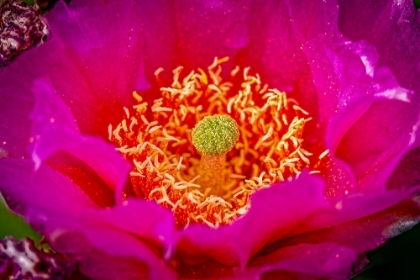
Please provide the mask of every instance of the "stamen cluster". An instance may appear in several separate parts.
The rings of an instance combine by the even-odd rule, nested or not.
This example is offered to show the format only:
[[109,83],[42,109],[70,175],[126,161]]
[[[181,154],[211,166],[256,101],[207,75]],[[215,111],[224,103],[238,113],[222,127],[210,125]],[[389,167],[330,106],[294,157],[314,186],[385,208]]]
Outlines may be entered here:
[[[192,223],[201,223],[213,227],[230,223],[246,213],[250,207],[250,196],[259,189],[268,187],[274,183],[290,180],[304,169],[313,167],[309,159],[312,154],[303,148],[302,136],[305,123],[309,121],[308,113],[293,99],[287,97],[285,93],[262,84],[258,74],[250,75],[250,68],[246,68],[241,72],[239,66],[230,72],[229,81],[223,81],[221,76],[222,68],[221,64],[228,60],[216,58],[206,71],[199,69],[181,78],[183,67],[174,69],[172,85],[160,88],[161,98],[155,100],[150,109],[148,104],[137,92],[133,92],[133,97],[139,102],[134,107],[135,112],[124,107],[126,118],[114,128],[109,125],[109,138],[117,148],[133,165],[130,177],[133,191],[137,197],[152,200],[172,210],[178,227],[185,227]],[[236,121],[240,134],[238,141],[226,155],[226,164],[221,175],[225,183],[221,188],[224,194],[217,196],[201,191],[197,172],[200,161],[200,154],[192,144],[192,130],[199,121],[216,114],[228,115]],[[159,69],[155,72],[158,82],[160,73],[164,69]]]

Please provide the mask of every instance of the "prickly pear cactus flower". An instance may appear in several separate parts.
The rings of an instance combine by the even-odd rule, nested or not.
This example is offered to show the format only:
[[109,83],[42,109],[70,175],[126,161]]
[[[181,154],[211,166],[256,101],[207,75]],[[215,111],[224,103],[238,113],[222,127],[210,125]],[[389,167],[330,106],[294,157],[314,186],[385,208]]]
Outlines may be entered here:
[[420,95],[420,23],[413,1],[383,1],[379,4],[362,1],[248,1],[72,1],[68,5],[60,1],[45,17],[50,32],[45,43],[22,54],[0,73],[0,190],[10,208],[24,217],[40,233],[56,252],[68,255],[83,275],[95,279],[237,279],[347,279],[363,270],[368,261],[364,253],[416,224],[420,217],[418,194],[420,189],[419,107]]

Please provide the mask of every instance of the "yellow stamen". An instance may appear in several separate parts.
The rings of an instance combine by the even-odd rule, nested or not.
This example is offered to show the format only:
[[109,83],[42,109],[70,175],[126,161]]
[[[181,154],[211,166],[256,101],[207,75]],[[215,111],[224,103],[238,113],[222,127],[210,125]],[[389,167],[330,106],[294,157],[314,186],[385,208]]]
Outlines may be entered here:
[[[230,223],[247,212],[250,206],[250,198],[253,193],[274,183],[289,180],[299,175],[303,168],[309,168],[313,174],[326,153],[319,156],[319,160],[312,160],[312,154],[303,148],[304,142],[302,138],[304,126],[311,119],[306,111],[294,100],[287,97],[286,93],[263,84],[258,74],[254,75],[248,66],[242,72],[238,66],[232,70],[228,82],[221,77],[222,65],[228,58],[215,59],[207,70],[200,69],[184,74],[181,67],[175,68],[172,84],[160,87],[161,97],[155,100],[150,109],[137,92],[132,93],[138,104],[133,106],[134,112],[124,109],[126,118],[116,125],[108,127],[110,139],[133,165],[130,175],[132,190],[137,197],[155,201],[173,211],[176,222],[179,227],[185,227],[192,223],[200,223],[214,227]],[[160,83],[159,74],[164,70],[160,67],[155,73],[157,79]],[[214,120],[222,120],[218,125],[214,125]]]

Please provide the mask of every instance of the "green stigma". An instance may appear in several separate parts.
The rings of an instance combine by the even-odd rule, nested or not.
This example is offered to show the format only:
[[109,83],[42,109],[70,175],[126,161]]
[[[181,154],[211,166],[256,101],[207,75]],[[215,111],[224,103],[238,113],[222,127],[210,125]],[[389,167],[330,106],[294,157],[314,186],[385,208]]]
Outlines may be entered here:
[[232,149],[239,138],[239,129],[235,120],[227,115],[215,114],[217,115],[208,116],[204,117],[201,121],[196,124],[192,131],[192,143],[200,154],[210,156],[219,156],[227,153]]

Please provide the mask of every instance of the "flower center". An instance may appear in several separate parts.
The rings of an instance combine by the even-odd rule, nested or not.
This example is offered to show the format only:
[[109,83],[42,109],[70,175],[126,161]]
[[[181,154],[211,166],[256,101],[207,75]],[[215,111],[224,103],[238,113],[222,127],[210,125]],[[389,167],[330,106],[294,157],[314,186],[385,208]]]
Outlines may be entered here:
[[192,131],[192,143],[201,155],[212,156],[223,156],[233,148],[239,137],[239,130],[236,121],[229,116],[217,114],[212,116],[206,116],[199,122],[197,124]]
[[[315,170],[309,159],[313,155],[302,147],[304,143],[302,136],[305,123],[309,121],[308,113],[293,99],[287,98],[286,93],[263,85],[258,74],[250,75],[250,68],[245,68],[240,76],[240,68],[236,67],[230,74],[227,82],[222,79],[222,64],[228,58],[220,59],[216,58],[206,71],[199,69],[182,77],[182,66],[173,70],[174,77],[171,86],[161,86],[161,98],[155,100],[149,111],[149,106],[137,92],[132,93],[138,104],[134,106],[135,113],[124,107],[126,118],[121,121],[115,129],[109,125],[109,138],[132,165],[130,176],[133,193],[138,197],[154,201],[172,210],[178,227],[184,227],[192,223],[200,223],[215,227],[232,222],[246,213],[250,206],[250,197],[253,193],[274,183],[289,180],[298,175],[303,168]],[[158,82],[160,73],[164,69],[158,69],[155,73]]]
[[192,131],[192,143],[201,155],[200,163],[198,169],[199,178],[197,182],[201,187],[201,190],[208,194],[219,195],[219,196],[223,195],[223,187],[225,183],[224,177],[220,175],[224,173],[226,161],[226,153],[232,150],[239,137],[239,129],[236,121],[227,115],[216,114],[212,116],[206,116],[199,122],[197,124]]

